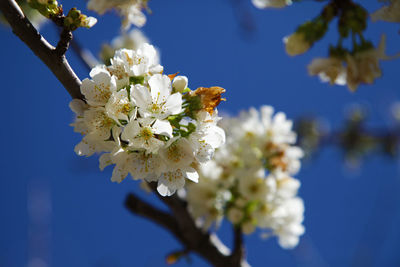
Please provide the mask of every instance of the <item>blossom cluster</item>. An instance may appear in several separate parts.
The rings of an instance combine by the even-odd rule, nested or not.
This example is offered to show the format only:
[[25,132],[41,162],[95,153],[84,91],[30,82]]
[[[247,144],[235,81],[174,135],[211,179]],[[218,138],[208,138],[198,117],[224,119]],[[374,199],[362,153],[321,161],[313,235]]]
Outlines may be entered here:
[[89,156],[95,153],[103,153],[100,158],[100,169],[115,163],[111,181],[120,182],[130,174],[134,180],[141,179],[150,182],[158,182],[157,191],[164,196],[171,195],[184,186],[186,178],[197,183],[199,177],[197,170],[201,165],[210,160],[215,150],[225,142],[225,133],[217,124],[219,118],[215,109],[221,100],[221,95],[225,90],[219,87],[205,88],[201,87],[193,91],[188,88],[188,80],[186,76],[166,75],[162,74],[163,68],[158,62],[158,56],[154,47],[146,43],[135,50],[122,49],[117,50],[109,66],[99,64],[90,71],[90,78],[84,79],[80,88],[86,102],[76,99],[71,102],[70,107],[76,114],[76,120],[72,125],[75,131],[83,135],[82,141],[75,147],[75,152],[79,155]]
[[398,22],[400,22],[400,1],[396,0],[385,0],[381,2],[385,2],[389,5],[385,5],[371,14],[371,20],[374,21]]
[[385,54],[386,40],[385,36],[383,35],[377,48],[370,46],[364,48],[351,54],[352,53],[347,53],[336,55],[332,55],[327,58],[316,58],[308,65],[308,71],[310,75],[318,75],[322,81],[332,84],[343,85],[347,85],[351,91],[355,91],[360,84],[372,84],[376,78],[381,77],[380,60],[387,60],[391,58]]
[[89,0],[87,7],[90,11],[91,10],[95,11],[101,15],[108,11],[113,9],[117,11],[122,18],[123,16],[122,25],[124,29],[129,29],[132,24],[138,27],[142,27],[146,22],[146,17],[142,10],[147,8],[147,4],[148,0]]
[[253,108],[241,114],[238,118],[224,118],[221,123],[227,134],[226,144],[216,151],[213,159],[201,167],[199,184],[188,184],[186,196],[191,214],[206,230],[214,225],[218,226],[222,219],[226,218],[233,224],[241,228],[246,235],[255,231],[257,227],[263,230],[263,236],[277,236],[279,244],[284,248],[292,248],[298,244],[300,235],[304,233],[303,221],[304,205],[302,199],[296,195],[301,182],[291,176],[298,172],[300,168],[300,162],[303,152],[300,148],[293,145],[296,140],[296,135],[292,130],[292,122],[286,119],[285,114],[280,112],[275,114],[273,108],[269,106],[263,106],[259,111]]

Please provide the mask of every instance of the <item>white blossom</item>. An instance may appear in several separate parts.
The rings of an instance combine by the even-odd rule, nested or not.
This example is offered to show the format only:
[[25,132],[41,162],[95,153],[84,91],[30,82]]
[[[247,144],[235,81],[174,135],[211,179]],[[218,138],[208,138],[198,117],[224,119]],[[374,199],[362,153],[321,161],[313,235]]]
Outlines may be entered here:
[[152,117],[160,119],[163,119],[171,115],[179,114],[182,110],[182,95],[179,93],[175,93],[171,95],[171,82],[168,76],[159,74],[155,74],[150,78],[148,82],[150,87],[150,91],[147,87],[140,85],[135,85],[132,94],[136,101],[138,108],[139,113],[144,117]]
[[388,57],[385,52],[386,44],[386,39],[385,35],[382,35],[380,42],[377,48],[372,47],[361,50],[351,54],[347,53],[341,58],[336,57],[322,58],[314,59],[308,67],[309,75],[318,75],[323,82],[327,81],[331,84],[343,85],[347,85],[351,91],[356,91],[360,84],[372,84],[375,80],[377,78],[381,76],[382,72],[379,64],[381,60],[387,60],[399,56],[399,55]]
[[266,231],[271,236],[276,236],[280,245],[284,248],[292,248],[298,244],[300,236],[304,233],[303,220],[304,206],[302,200],[296,196],[301,183],[290,175],[298,172],[300,167],[300,159],[303,155],[302,149],[293,145],[296,141],[296,135],[292,130],[292,123],[283,112],[274,113],[274,109],[269,106],[263,106],[259,111],[253,108],[246,112],[242,112],[238,118],[226,118],[221,121],[221,125],[227,133],[226,143],[216,150],[213,158],[200,166],[198,171],[200,175],[198,184],[188,184],[187,199],[192,216],[198,221],[202,222],[202,226],[207,229],[213,225],[218,226],[220,221],[225,217],[233,224],[240,226],[244,234],[251,234],[258,228]]
[[105,66],[99,65],[92,69],[89,75],[92,79],[85,78],[82,82],[81,91],[84,96],[87,103],[92,106],[104,106],[107,102],[112,93],[117,90],[116,83],[116,78],[109,73]]
[[[186,178],[195,183],[199,181],[198,170],[200,163],[204,164],[210,160],[214,150],[225,142],[225,132],[216,125],[219,118],[215,109],[216,103],[201,102],[196,94],[187,88],[188,78],[183,79],[183,90],[173,90],[170,76],[160,74],[164,68],[158,64],[158,56],[154,47],[148,44],[144,44],[136,50],[122,49],[116,51],[109,66],[100,65],[95,67],[90,73],[91,79],[85,79],[81,86],[81,91],[85,98],[86,103],[80,99],[71,101],[70,106],[76,115],[76,121],[72,125],[75,131],[84,135],[81,141],[75,148],[75,152],[79,155],[89,156],[95,153],[103,153],[99,159],[99,166],[101,170],[110,165],[114,165],[111,181],[120,183],[129,175],[135,180],[158,183],[157,188],[160,195],[168,197],[184,187]],[[207,97],[213,98],[214,94],[218,98],[224,89],[218,87],[210,89],[202,87],[202,93],[208,93]]]
[[205,111],[201,111],[198,115],[198,121],[196,127],[196,131],[191,134],[189,138],[190,143],[195,152],[195,156],[198,162],[203,163],[209,161],[212,157],[216,148],[219,148],[225,141],[225,133],[223,129],[217,126],[217,122],[221,119],[218,116],[218,112],[216,111],[211,115]]
[[386,36],[382,35],[379,45],[376,49],[372,48],[364,51],[361,51],[353,55],[347,55],[346,58],[347,67],[346,78],[346,82],[348,86],[351,91],[355,91],[360,83],[368,84],[372,84],[376,78],[381,77],[381,70],[379,64],[379,60],[386,60],[391,58],[385,54],[386,44]]
[[146,43],[145,43],[136,50],[124,49],[117,50],[114,56],[111,60],[111,64],[110,69],[118,74],[115,76],[140,76],[144,75],[148,73],[161,73],[163,69],[159,64],[159,59],[157,55],[157,52],[154,47]]
[[136,116],[135,112],[136,110],[134,107],[134,103],[132,99],[129,99],[128,93],[127,89],[123,88],[117,92],[113,92],[105,106],[106,112],[108,116],[109,117],[113,119],[119,124],[121,124],[120,120],[124,121],[128,121],[131,116],[135,117]]
[[169,137],[172,137],[172,128],[169,122],[160,120],[155,120],[147,118],[139,119],[140,120],[133,119],[127,124],[122,133],[122,139],[129,142],[128,146],[134,150],[137,149],[144,149],[148,155],[148,153],[155,153],[164,145],[163,141],[155,137],[155,135],[161,135]]
[[319,58],[313,59],[311,63],[308,66],[308,71],[310,75],[318,75],[322,82],[329,82],[332,86],[333,84],[342,85],[346,85],[346,69],[343,64],[341,59],[334,57],[329,57],[327,58]]
[[125,30],[130,28],[132,24],[138,27],[142,27],[146,22],[146,17],[141,10],[147,7],[147,0],[90,0],[87,5],[87,9],[95,11],[101,15],[110,10],[115,9],[123,18],[122,25]]

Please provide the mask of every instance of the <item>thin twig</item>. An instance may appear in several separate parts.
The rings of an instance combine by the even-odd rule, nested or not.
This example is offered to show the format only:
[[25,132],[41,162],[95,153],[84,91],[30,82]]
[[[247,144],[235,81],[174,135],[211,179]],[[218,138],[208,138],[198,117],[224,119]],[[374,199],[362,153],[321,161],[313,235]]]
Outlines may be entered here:
[[73,38],[72,32],[69,30],[65,28],[64,28],[61,33],[60,35],[60,39],[56,47],[56,54],[58,54],[60,56],[64,56],[69,47],[69,45],[71,41]]
[[92,54],[90,50],[83,48],[77,40],[75,35],[75,37],[70,43],[72,49],[78,57],[83,65],[85,66],[88,71],[89,71],[94,67],[99,64],[100,64],[96,57]]
[[15,35],[17,35],[47,66],[62,84],[71,96],[73,98],[84,99],[80,91],[80,85],[82,83],[70,66],[64,55],[61,56],[56,53],[56,49],[46,41],[34,27],[28,19],[27,19],[18,5],[14,0],[0,0],[0,9],[6,19],[10,25]]

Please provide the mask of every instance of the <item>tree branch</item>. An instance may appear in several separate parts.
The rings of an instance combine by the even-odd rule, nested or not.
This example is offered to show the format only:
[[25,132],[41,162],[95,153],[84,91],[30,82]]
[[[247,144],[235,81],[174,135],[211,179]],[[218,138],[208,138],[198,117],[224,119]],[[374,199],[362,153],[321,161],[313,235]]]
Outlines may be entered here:
[[55,48],[47,42],[33,26],[29,20],[27,19],[18,5],[14,0],[0,0],[0,9],[11,27],[14,34],[18,36],[47,66],[64,86],[72,98],[84,99],[80,91],[80,86],[81,82],[70,66],[64,55],[57,53]]
[[[163,197],[158,194],[156,190],[157,184],[151,182],[150,186],[159,199],[167,205],[171,211],[173,215],[160,211],[136,197],[129,195],[125,203],[130,211],[136,214],[147,218],[162,226],[168,230],[174,235],[176,239],[180,241],[186,249],[197,253],[214,266],[219,267],[240,267],[249,266],[243,258],[244,253],[240,252],[243,245],[238,243],[243,241],[236,238],[234,253],[231,256],[229,249],[219,240],[217,236],[204,231],[197,226],[187,209],[187,203],[183,200],[179,198],[176,194],[170,197]],[[144,206],[146,211],[143,210]]]
[[241,227],[236,227],[235,225],[234,230],[234,242],[233,251],[231,257],[232,262],[236,265],[234,266],[240,266],[240,265],[245,257],[245,250],[243,240],[243,236],[242,232]]
[[148,219],[159,225],[164,227],[176,236],[180,235],[176,220],[171,215],[156,208],[151,205],[133,194],[129,194],[126,199],[125,204],[129,211],[143,217]]
[[64,56],[67,51],[69,47],[70,42],[73,38],[72,32],[69,30],[65,28],[64,28],[61,33],[60,35],[60,39],[55,49],[56,54],[61,57]]
[[90,50],[83,48],[77,40],[75,34],[75,37],[70,43],[72,49],[78,57],[82,63],[86,68],[89,71],[95,66],[99,64],[101,64],[100,63],[94,55],[92,54]]

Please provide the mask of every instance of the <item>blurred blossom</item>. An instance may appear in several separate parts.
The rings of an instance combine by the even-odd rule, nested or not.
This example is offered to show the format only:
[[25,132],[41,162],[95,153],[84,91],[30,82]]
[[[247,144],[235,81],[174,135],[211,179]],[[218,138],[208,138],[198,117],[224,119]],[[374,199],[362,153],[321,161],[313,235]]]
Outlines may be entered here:
[[388,3],[388,5],[385,5],[379,9],[372,13],[370,14],[372,22],[379,21],[396,22],[400,22],[400,1],[396,0],[390,0],[386,1],[383,1]]
[[148,0],[90,0],[87,5],[87,9],[95,11],[101,15],[110,10],[115,9],[123,19],[122,20],[122,26],[124,30],[128,30],[132,24],[138,27],[142,27],[146,22],[146,17],[142,11],[143,9],[147,9],[147,4]]
[[[145,43],[150,43],[149,39],[145,35],[141,30],[137,29],[132,29],[129,33],[122,32],[120,36],[115,37],[110,44],[103,44],[100,53],[100,57],[104,64],[108,65],[110,64],[110,60],[114,55],[117,50],[124,48],[132,50],[136,50]],[[157,48],[157,57],[158,57],[157,61],[160,62],[160,53]]]
[[293,145],[296,141],[296,135],[292,130],[292,122],[281,112],[274,114],[273,108],[269,106],[264,106],[259,110],[252,108],[248,111],[243,111],[238,118],[225,118],[220,122],[227,134],[226,144],[217,150],[212,160],[200,166],[200,179],[198,184],[189,183],[187,189],[187,198],[191,214],[203,228],[207,229],[213,226],[218,227],[224,217],[233,224],[241,227],[244,234],[251,234],[258,228],[268,233],[268,236],[276,236],[281,247],[286,248],[293,248],[298,244],[299,238],[304,232],[303,220],[304,206],[302,199],[296,195],[301,182],[292,176],[300,170],[300,160],[303,155],[302,149]]

